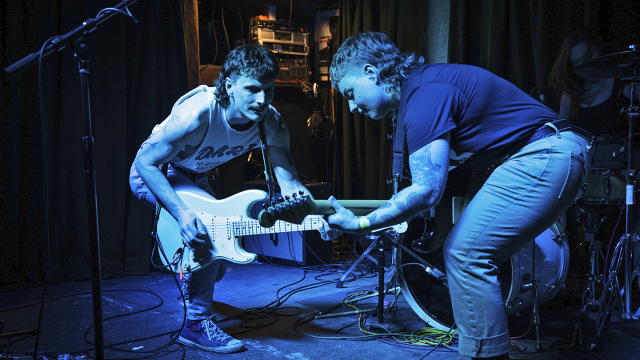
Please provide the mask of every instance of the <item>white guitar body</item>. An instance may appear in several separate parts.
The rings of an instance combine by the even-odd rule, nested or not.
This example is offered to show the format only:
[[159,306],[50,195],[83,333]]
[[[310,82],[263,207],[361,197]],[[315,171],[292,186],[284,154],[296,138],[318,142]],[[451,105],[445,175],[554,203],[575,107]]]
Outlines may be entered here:
[[[216,200],[206,192],[187,180],[173,177],[170,181],[175,191],[184,202],[202,221],[205,227],[210,241],[205,241],[204,248],[192,250],[183,244],[178,222],[166,209],[162,208],[160,214],[157,226],[157,233],[161,253],[160,257],[165,265],[169,265],[173,271],[187,273],[199,270],[215,260],[225,260],[240,264],[246,264],[254,261],[257,255],[244,250],[239,242],[244,235],[251,235],[316,230],[322,226],[322,216],[308,215],[300,225],[278,220],[273,227],[266,228],[261,226],[257,220],[251,218],[249,214],[254,204],[268,199],[268,195],[262,190],[247,190],[222,200]],[[397,232],[405,232],[407,226],[406,222],[394,227]]]
[[210,241],[206,241],[203,249],[198,249],[192,252],[183,244],[178,223],[172,215],[165,209],[161,210],[157,229],[158,237],[168,259],[166,259],[161,255],[162,260],[165,265],[172,261],[176,251],[185,251],[181,263],[172,266],[177,273],[182,265],[182,272],[190,272],[198,270],[216,259],[222,259],[242,264],[252,262],[256,259],[256,255],[245,251],[240,244],[241,237],[235,236],[232,231],[231,223],[250,219],[249,212],[254,203],[266,200],[267,196],[265,192],[257,190],[245,191],[223,200],[217,200],[203,190],[191,184],[179,184],[173,188],[187,206],[201,219],[206,228]]

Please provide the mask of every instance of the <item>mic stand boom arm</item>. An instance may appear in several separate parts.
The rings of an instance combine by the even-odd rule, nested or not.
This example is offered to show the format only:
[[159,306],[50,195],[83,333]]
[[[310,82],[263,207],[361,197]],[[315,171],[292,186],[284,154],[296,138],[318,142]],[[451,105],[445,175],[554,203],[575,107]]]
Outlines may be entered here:
[[[124,0],[119,4],[112,8],[107,8],[102,11],[93,19],[89,19],[85,21],[79,26],[66,34],[55,38],[39,52],[30,54],[6,68],[3,70],[11,76],[15,76],[24,70],[36,64],[39,58],[48,55],[56,50],[60,51],[70,44],[73,45],[84,35],[96,29],[97,26],[118,12],[124,12],[123,8],[127,10],[126,14],[130,14],[126,8],[138,0]],[[108,11],[103,13],[104,10],[112,10]]]

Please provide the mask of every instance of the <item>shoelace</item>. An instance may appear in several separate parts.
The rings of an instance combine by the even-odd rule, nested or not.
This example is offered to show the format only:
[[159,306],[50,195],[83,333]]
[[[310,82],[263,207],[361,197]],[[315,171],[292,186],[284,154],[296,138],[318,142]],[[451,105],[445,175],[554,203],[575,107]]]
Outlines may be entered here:
[[213,320],[212,322],[211,318],[210,318],[203,321],[205,329],[205,332],[210,340],[214,339],[216,340],[223,341],[231,337],[220,329],[220,327],[219,329]]

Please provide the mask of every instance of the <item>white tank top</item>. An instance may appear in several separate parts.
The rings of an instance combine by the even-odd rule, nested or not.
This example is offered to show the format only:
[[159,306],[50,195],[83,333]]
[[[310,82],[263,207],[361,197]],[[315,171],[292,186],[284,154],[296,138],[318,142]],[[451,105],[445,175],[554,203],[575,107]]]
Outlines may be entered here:
[[[215,88],[201,85],[181,97],[174,105],[172,113],[187,99],[197,94],[206,93],[206,97],[202,96],[198,97],[209,101],[210,115],[208,128],[202,142],[190,156],[181,160],[177,157],[170,162],[180,168],[193,173],[203,173],[220,165],[255,148],[260,146],[259,128],[257,122],[250,128],[244,131],[238,131],[230,127],[225,118],[222,107],[214,98],[214,92]],[[264,118],[267,140],[270,144],[278,126],[282,126],[281,121],[281,116],[273,106],[269,105],[268,113]],[[154,128],[154,132],[162,128],[170,116]]]

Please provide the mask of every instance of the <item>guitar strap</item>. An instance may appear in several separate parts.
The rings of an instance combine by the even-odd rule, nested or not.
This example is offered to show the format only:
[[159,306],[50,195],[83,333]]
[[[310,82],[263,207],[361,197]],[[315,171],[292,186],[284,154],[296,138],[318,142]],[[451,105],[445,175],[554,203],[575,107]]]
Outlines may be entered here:
[[392,175],[395,182],[395,192],[397,192],[397,186],[400,181],[405,178],[409,179],[411,178],[409,170],[408,157],[408,151],[403,121],[399,118],[397,109],[393,113],[393,118],[392,123],[394,136],[393,137],[393,152]]
[[269,155],[269,151],[267,143],[266,133],[264,121],[259,121],[259,128],[263,160],[265,167],[265,175],[269,198],[267,202],[271,207],[276,204],[275,182],[272,168]]

